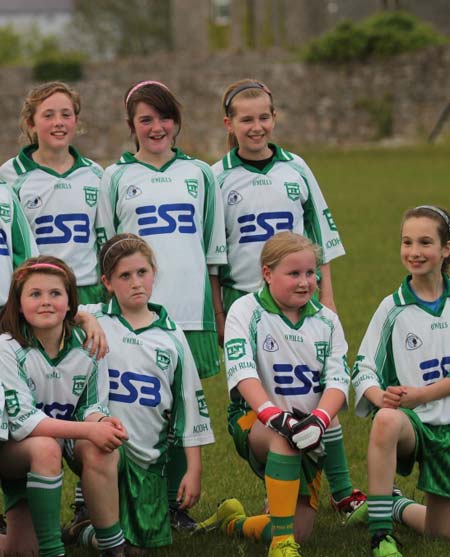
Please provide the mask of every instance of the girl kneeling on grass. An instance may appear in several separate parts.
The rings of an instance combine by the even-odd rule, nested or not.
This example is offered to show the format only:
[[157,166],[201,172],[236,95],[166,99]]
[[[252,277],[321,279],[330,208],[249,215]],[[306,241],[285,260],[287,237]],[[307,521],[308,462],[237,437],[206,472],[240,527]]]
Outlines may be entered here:
[[[361,345],[353,371],[352,382],[356,392],[356,414],[364,416],[376,409],[369,440],[368,457],[369,494],[368,498],[369,530],[372,537],[371,547],[374,557],[402,557],[392,534],[393,518],[425,534],[450,538],[450,484],[449,480],[450,460],[450,381],[448,377],[450,358],[450,281],[448,275],[450,255],[450,218],[447,211],[433,206],[420,206],[405,212],[401,231],[401,260],[409,274],[395,293],[384,299],[373,316]],[[418,487],[426,493],[426,507],[392,494],[395,471],[409,476],[416,460],[420,467]]]
[[291,232],[283,232],[273,236],[263,247],[261,261],[264,287],[255,294],[249,294],[237,300],[231,307],[226,320],[224,349],[231,402],[229,408],[229,428],[240,456],[247,460],[255,473],[265,479],[270,514],[247,518],[240,503],[234,499],[223,502],[214,516],[199,525],[199,530],[220,524],[231,536],[234,532],[258,539],[272,539],[268,557],[292,557],[300,555],[298,542],[307,538],[311,533],[318,504],[322,463],[321,439],[331,421],[346,402],[350,380],[346,359],[347,344],[337,314],[312,299],[317,287],[316,272],[319,250],[309,239]]
[[[120,519],[128,545],[128,555],[148,555],[148,549],[171,544],[171,538],[166,471],[170,428],[175,446],[184,448],[187,464],[187,469],[178,488],[177,501],[182,510],[191,508],[199,500],[201,473],[201,446],[214,441],[207,408],[200,381],[190,349],[181,328],[172,321],[163,307],[149,302],[154,284],[156,268],[154,253],[146,241],[133,234],[119,234],[107,241],[100,252],[100,265],[102,280],[111,296],[110,302],[102,306],[86,306],[90,310],[103,312],[98,316],[100,325],[104,328],[110,349],[107,357],[110,377],[109,406],[114,415],[119,417],[129,433],[129,440],[121,447],[118,466],[120,503]],[[93,545],[93,530],[88,527],[79,536],[80,545]]]
[[73,325],[78,303],[75,275],[63,261],[50,256],[41,256],[26,260],[13,274],[8,300],[0,316],[0,342],[1,380],[4,390],[11,438],[0,446],[0,471],[8,520],[8,534],[2,541],[2,550],[49,557],[65,555],[59,524],[62,483],[61,463],[64,439],[76,439],[74,458],[82,470],[82,481],[87,501],[103,555],[112,555],[112,548],[123,544],[123,535],[118,521],[117,492],[110,485],[117,485],[116,472],[118,454],[115,450],[127,436],[119,420],[107,417],[108,381],[106,362],[98,361],[83,348],[84,333]]

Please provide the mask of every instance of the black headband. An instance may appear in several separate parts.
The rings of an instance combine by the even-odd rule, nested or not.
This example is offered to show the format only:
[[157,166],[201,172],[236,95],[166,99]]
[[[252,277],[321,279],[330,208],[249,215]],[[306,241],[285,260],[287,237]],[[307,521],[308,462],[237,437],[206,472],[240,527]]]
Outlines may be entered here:
[[251,83],[247,83],[240,86],[232,90],[228,95],[224,101],[224,108],[226,115],[228,115],[229,109],[231,102],[236,95],[245,90],[254,88],[262,90],[269,95],[272,100],[272,95],[270,91],[267,86],[262,83],[258,82],[253,82]]

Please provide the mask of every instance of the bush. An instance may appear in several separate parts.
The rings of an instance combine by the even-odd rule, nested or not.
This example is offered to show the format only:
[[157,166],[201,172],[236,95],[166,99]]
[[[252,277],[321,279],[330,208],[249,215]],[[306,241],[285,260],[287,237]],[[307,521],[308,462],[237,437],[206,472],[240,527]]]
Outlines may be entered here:
[[37,60],[34,64],[32,70],[34,80],[39,81],[50,81],[54,80],[67,81],[78,81],[82,79],[83,75],[83,59],[78,55],[71,55],[55,54],[43,57]]
[[20,35],[14,31],[14,29],[10,26],[0,27],[0,65],[14,64],[20,61],[22,56],[22,47]]
[[440,45],[446,43],[447,39],[414,15],[404,12],[382,12],[357,23],[346,21],[339,23],[335,30],[329,32],[319,38],[313,40],[304,50],[302,57],[305,61],[312,63],[343,63],[353,61],[364,61],[370,58],[379,57],[384,58],[406,52],[414,51],[430,46]]

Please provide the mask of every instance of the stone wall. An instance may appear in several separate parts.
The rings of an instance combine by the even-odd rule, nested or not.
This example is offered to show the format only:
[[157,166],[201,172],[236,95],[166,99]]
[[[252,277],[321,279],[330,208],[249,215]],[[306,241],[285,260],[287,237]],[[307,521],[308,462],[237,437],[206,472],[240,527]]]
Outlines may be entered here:
[[[85,80],[75,84],[82,97],[82,120],[87,133],[76,139],[76,144],[87,156],[102,162],[114,161],[124,149],[131,148],[123,106],[123,94],[131,83],[150,78],[165,82],[183,103],[184,122],[179,144],[185,151],[213,161],[225,152],[226,142],[219,99],[227,84],[243,77],[254,77],[267,83],[272,90],[278,114],[275,141],[298,149],[307,144],[325,144],[338,145],[367,143],[388,137],[407,142],[421,140],[429,134],[450,97],[450,49],[446,47],[427,50],[415,55],[404,55],[390,61],[366,65],[356,64],[343,67],[308,66],[287,60],[285,52],[219,54],[198,57],[180,54],[160,53],[146,59],[117,61],[113,63],[85,66]],[[0,163],[18,151],[18,116],[25,93],[33,84],[30,70],[26,68],[3,68],[0,72],[1,87],[0,104]]]

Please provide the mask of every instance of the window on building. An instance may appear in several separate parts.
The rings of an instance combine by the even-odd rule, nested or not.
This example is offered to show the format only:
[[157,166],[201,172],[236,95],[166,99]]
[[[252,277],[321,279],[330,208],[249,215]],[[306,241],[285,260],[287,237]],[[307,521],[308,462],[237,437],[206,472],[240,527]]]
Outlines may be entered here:
[[231,0],[211,0],[211,22],[215,25],[229,25],[231,22]]

